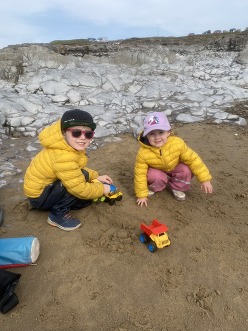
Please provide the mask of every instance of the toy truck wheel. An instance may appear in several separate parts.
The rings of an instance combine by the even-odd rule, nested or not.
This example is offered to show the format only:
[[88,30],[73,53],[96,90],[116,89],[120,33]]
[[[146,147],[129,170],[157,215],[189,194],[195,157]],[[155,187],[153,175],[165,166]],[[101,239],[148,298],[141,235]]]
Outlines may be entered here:
[[152,253],[153,253],[157,251],[157,246],[152,242],[148,244],[148,250]]
[[117,201],[121,201],[122,199],[122,195],[121,195],[117,197],[116,200]]
[[148,241],[148,237],[145,233],[141,233],[139,237],[140,242],[144,244],[146,244]]

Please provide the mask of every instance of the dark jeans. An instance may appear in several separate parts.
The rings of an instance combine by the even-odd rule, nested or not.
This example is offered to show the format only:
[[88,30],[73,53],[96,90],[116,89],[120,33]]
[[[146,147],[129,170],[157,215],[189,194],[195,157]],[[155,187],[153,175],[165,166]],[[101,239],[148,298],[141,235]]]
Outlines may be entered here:
[[[59,180],[58,180],[53,183],[47,186],[43,191],[41,195],[37,198],[29,198],[30,203],[32,207],[37,209],[44,210],[50,210],[51,213],[55,215],[64,215],[69,212],[70,209],[80,209],[86,207],[92,203],[92,200],[86,200],[80,199],[70,194],[62,184]],[[88,171],[82,170],[87,182],[89,181],[89,176]]]

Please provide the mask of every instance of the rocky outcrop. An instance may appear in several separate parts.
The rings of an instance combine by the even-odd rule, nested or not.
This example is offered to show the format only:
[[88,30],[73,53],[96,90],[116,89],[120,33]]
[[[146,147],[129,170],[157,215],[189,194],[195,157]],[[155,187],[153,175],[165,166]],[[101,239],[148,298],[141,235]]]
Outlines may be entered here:
[[[11,46],[0,51],[0,124],[8,133],[35,136],[41,128],[59,118],[64,111],[70,107],[79,107],[89,110],[99,122],[97,136],[103,136],[138,130],[143,116],[149,111],[154,110],[165,111],[171,121],[190,122],[208,120],[218,123],[233,123],[246,126],[246,120],[240,116],[226,112],[225,108],[234,103],[248,99],[248,54],[246,42],[246,34],[235,35],[240,42],[233,43],[235,49],[230,50],[228,39],[221,46],[224,50],[216,46],[219,36],[205,40],[202,36],[179,38],[167,38],[125,41],[118,43],[83,45],[50,45],[45,44]],[[234,34],[228,36],[233,39]]]
[[[217,52],[240,52],[244,51],[243,55],[236,59],[242,64],[247,62],[246,56],[248,41],[248,31],[241,32],[205,35],[196,35],[184,37],[144,38],[133,38],[117,42],[101,43],[87,43],[86,45],[72,44],[26,44],[9,46],[0,51],[0,79],[17,83],[24,70],[27,65],[28,57],[27,53],[39,52],[41,46],[48,49],[47,53],[51,60],[56,58],[55,54],[60,54],[64,56],[84,57],[111,58],[109,61],[113,63],[120,63],[130,65],[140,65],[154,61],[162,62],[166,56],[166,61],[173,62],[176,54],[194,54],[202,51],[209,50]],[[162,53],[166,53],[164,57]]]
[[206,48],[216,51],[237,52],[241,52],[247,47],[248,43],[248,31],[238,34],[234,34],[236,33],[226,35],[224,34],[220,34],[218,38],[215,39],[211,39]]
[[6,49],[0,51],[0,79],[16,83],[18,82],[20,76],[23,72],[23,56],[21,52],[19,52],[19,48],[13,49],[15,48],[4,48]]

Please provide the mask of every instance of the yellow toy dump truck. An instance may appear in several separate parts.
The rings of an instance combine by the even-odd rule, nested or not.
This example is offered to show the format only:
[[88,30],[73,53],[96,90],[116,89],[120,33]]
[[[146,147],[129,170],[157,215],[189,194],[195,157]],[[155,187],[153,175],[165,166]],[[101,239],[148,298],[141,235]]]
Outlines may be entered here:
[[[115,186],[111,184],[106,184],[110,186],[110,193],[99,198],[95,198],[93,201],[94,203],[105,202],[109,204],[110,205],[114,205],[116,201],[121,201],[122,199],[122,192],[118,191],[116,187],[117,186]],[[96,179],[92,181],[94,182],[98,182],[100,181]]]
[[158,248],[162,248],[170,245],[170,241],[166,232],[170,229],[164,224],[160,223],[157,219],[153,219],[152,223],[150,225],[146,225],[143,223],[141,223],[140,228],[143,232],[139,235],[140,242],[144,244],[149,244],[147,245],[149,252],[154,253]]

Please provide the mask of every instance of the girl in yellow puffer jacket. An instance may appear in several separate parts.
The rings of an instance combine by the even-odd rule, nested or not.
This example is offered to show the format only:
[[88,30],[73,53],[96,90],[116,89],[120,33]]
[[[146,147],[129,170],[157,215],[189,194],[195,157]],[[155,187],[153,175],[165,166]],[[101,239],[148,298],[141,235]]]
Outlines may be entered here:
[[182,139],[171,134],[171,128],[168,120],[164,113],[160,112],[154,112],[146,116],[144,123],[144,129],[138,138],[141,146],[136,157],[134,186],[137,199],[137,204],[142,207],[148,205],[148,196],[152,196],[155,192],[162,191],[168,185],[175,199],[180,201],[185,200],[186,196],[184,192],[189,191],[191,179],[194,175],[201,184],[201,189],[206,193],[212,193],[213,190],[210,181],[212,178],[208,169],[196,152],[189,148]]
[[43,148],[34,158],[27,169],[24,180],[24,191],[28,198],[32,207],[50,211],[47,222],[51,225],[58,227],[66,231],[74,230],[81,226],[80,221],[69,214],[70,209],[78,209],[83,208],[91,204],[93,199],[98,198],[110,193],[112,180],[108,175],[99,176],[98,172],[86,167],[88,159],[86,153],[86,149],[90,144],[93,137],[96,126],[91,115],[88,112],[77,109],[73,109],[65,112],[61,119],[46,128],[40,133],[39,138],[41,144]]

